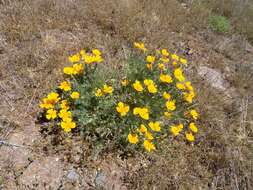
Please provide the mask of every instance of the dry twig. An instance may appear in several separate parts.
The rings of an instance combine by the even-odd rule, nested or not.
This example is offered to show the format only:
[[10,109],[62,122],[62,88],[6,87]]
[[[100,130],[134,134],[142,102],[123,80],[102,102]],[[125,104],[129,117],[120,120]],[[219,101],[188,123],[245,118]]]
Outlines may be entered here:
[[6,141],[2,140],[0,140],[0,146],[3,145],[14,147],[24,148],[28,148],[25,146],[16,144],[10,143]]

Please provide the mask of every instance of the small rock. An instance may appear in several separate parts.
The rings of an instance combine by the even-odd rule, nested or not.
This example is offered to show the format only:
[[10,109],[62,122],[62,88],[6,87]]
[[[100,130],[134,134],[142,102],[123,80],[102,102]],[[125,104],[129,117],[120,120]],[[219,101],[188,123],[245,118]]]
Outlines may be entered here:
[[181,5],[185,10],[187,8],[187,4],[185,3],[181,3]]
[[99,171],[96,176],[95,178],[95,182],[96,186],[100,187],[104,187],[106,183],[106,174],[103,172]]
[[229,86],[228,82],[225,80],[220,72],[214,69],[204,66],[200,66],[198,69],[198,73],[202,78],[206,79],[207,82],[214,88],[218,90],[225,91]]
[[112,190],[120,189],[121,190],[125,190],[126,188],[123,181],[124,175],[124,169],[119,166],[119,165],[115,163],[115,161],[110,160],[112,161],[107,160],[101,164],[101,169],[97,171],[97,174],[94,180],[96,186],[103,189]]
[[67,179],[70,179],[68,180],[75,182],[73,181],[78,181],[79,177],[79,174],[74,170],[69,170],[67,176],[66,175]]

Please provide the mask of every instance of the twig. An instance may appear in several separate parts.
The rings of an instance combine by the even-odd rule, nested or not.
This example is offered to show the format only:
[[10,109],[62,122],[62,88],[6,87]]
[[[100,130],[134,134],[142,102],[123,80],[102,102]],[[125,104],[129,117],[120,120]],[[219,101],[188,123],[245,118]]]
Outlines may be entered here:
[[16,144],[10,143],[6,141],[0,140],[0,145],[12,146],[13,147],[28,148],[25,146],[20,145]]
[[33,93],[32,97],[29,102],[27,107],[26,108],[25,112],[24,112],[23,116],[26,117],[28,111],[29,111],[31,104],[34,100],[37,93],[37,88],[36,88]]

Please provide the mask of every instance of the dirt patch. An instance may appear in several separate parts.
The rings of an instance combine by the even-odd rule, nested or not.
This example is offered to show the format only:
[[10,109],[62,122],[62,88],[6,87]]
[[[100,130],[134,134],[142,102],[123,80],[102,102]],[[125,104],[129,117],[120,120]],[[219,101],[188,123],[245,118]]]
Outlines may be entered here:
[[[120,189],[125,190],[128,188],[124,185],[123,181],[125,174],[123,173],[127,171],[126,170],[124,171],[122,167],[115,162],[104,160],[96,174],[95,181],[95,185],[98,187],[105,189]],[[122,166],[122,163],[121,164]]]
[[64,174],[63,170],[63,166],[58,157],[47,157],[45,158],[36,160],[31,163],[23,173],[21,177],[18,180],[19,187],[25,189],[31,189],[35,188],[40,189],[57,189],[59,188],[61,184],[61,180]]
[[[182,6],[176,0],[162,1],[135,1],[121,0],[117,2],[111,0],[99,1],[65,0],[37,0],[35,1],[0,1],[0,108],[0,139],[8,143],[0,145],[0,189],[95,189],[101,187],[107,189],[190,189],[195,188],[250,189],[252,151],[250,143],[253,136],[252,129],[253,102],[252,77],[252,46],[240,35],[218,35],[207,29],[196,29],[197,18],[192,20],[191,6]],[[34,121],[38,112],[38,103],[40,98],[61,80],[62,67],[67,64],[67,56],[83,48],[92,48],[96,47],[102,50],[106,61],[104,70],[116,69],[125,63],[121,60],[126,57],[131,50],[132,42],[137,40],[145,41],[149,49],[164,47],[169,48],[170,52],[176,52],[189,60],[190,64],[187,70],[187,74],[197,89],[198,103],[201,110],[200,133],[195,146],[170,138],[162,150],[152,155],[144,155],[138,152],[134,158],[129,155],[125,158],[119,157],[120,153],[101,152],[100,148],[96,149],[78,137],[59,133],[57,137],[52,134],[38,134],[39,126],[35,126]],[[231,91],[232,97],[228,103],[223,93],[218,93],[216,89],[210,88],[209,82],[226,90],[229,86],[236,91]],[[200,65],[207,68],[204,82],[197,74]],[[198,19],[203,17],[197,15]]]

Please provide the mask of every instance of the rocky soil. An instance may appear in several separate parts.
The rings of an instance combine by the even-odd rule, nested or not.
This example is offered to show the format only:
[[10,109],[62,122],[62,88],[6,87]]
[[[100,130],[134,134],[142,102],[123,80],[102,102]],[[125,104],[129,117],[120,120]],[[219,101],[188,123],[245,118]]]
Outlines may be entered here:
[[[57,190],[78,189],[128,189],[132,186],[126,178],[132,173],[139,172],[152,161],[144,159],[123,159],[116,155],[109,153],[102,156],[93,152],[86,155],[89,147],[79,139],[70,137],[64,141],[65,145],[54,145],[51,140],[42,135],[40,130],[41,124],[36,123],[38,109],[37,105],[43,93],[57,82],[61,68],[66,62],[67,55],[64,51],[72,50],[81,41],[91,37],[87,29],[73,32],[63,32],[58,29],[45,30],[41,27],[41,32],[25,40],[17,46],[10,42],[5,35],[0,32],[0,189],[6,190],[47,189]],[[203,82],[198,84],[198,96],[208,96],[202,92],[201,86],[213,92],[221,94],[227,107],[236,105],[239,112],[243,106],[241,102],[246,101],[245,106],[252,107],[253,98],[252,87],[243,82],[238,82],[238,72],[245,72],[245,77],[253,75],[253,47],[243,37],[236,35],[225,37],[221,35],[215,35],[211,32],[182,35],[181,33],[171,31],[164,35],[168,46],[178,52],[186,55],[186,48],[190,65],[187,73],[194,82],[194,76]],[[132,50],[127,41],[116,35],[114,37],[108,29],[102,29],[98,27],[98,32],[92,38],[98,40],[93,42],[101,50],[110,49],[106,53],[106,58],[114,63],[118,60],[112,57],[113,48],[111,47],[113,39],[119,37],[114,41],[122,42],[122,51],[114,52],[114,56],[124,57],[126,52]],[[51,70],[41,65],[54,53],[59,52],[58,60],[52,59],[51,61],[63,62],[62,64],[54,65]],[[27,60],[34,61],[35,66],[30,66]],[[246,69],[241,71],[241,65],[246,65]],[[245,117],[253,116],[249,111]],[[21,67],[15,62],[22,61]],[[121,6],[132,7],[128,3]],[[251,182],[247,182],[249,190]],[[47,89],[40,90],[46,85]],[[210,185],[215,187],[215,183]],[[201,97],[207,99],[210,97]]]

